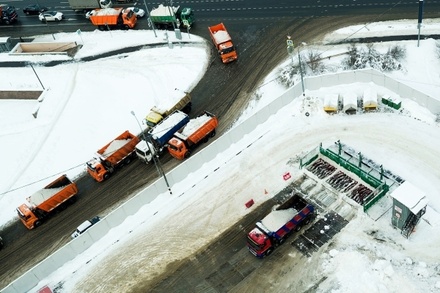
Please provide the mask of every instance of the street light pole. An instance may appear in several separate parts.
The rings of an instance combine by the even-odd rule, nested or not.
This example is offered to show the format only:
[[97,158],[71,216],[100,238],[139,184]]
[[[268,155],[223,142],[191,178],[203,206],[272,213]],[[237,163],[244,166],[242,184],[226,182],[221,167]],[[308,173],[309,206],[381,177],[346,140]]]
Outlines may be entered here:
[[300,49],[300,45],[299,44],[297,48],[298,50],[298,56],[300,72],[301,79],[302,91],[304,97],[305,95],[305,91],[303,75],[301,59]]
[[157,37],[157,35],[155,29],[154,23],[151,21],[150,14],[148,7],[145,1],[146,0],[143,0],[146,10],[146,11],[148,15],[148,20],[151,25],[152,26],[155,37]]
[[154,147],[151,141],[151,138],[147,139],[147,137],[144,132],[136,116],[134,111],[131,111],[131,113],[135,119],[141,131],[142,136],[144,140],[147,145],[149,151],[152,156],[152,159],[157,170],[160,176],[162,176],[164,179],[170,195],[172,195],[172,191],[166,176],[161,165],[160,161],[156,156],[156,149],[153,154],[151,147],[150,149],[150,145]]

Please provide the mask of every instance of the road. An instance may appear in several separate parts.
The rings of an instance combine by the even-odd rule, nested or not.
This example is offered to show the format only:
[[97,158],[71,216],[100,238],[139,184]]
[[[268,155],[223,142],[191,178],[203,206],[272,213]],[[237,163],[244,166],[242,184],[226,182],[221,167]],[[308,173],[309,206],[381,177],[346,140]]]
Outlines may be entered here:
[[[288,33],[305,42],[312,43],[322,37],[324,33],[350,24],[416,17],[415,7],[410,9],[408,4],[389,10],[390,4],[383,3],[359,8],[360,3],[369,1],[357,1],[354,6],[348,1],[338,1],[346,4],[338,7],[318,6],[320,1],[278,1],[279,8],[268,8],[270,13],[263,13],[257,8],[267,6],[267,1],[248,1],[213,2],[204,2],[197,4],[196,15],[200,13],[197,25],[191,32],[207,38],[207,25],[212,22],[225,21],[238,46],[239,54],[238,62],[224,66],[213,52],[209,67],[204,77],[191,94],[194,98],[193,114],[206,110],[216,113],[221,121],[218,131],[219,136],[235,121],[247,104],[260,81],[278,64],[286,58],[285,38]],[[99,184],[86,175],[77,182],[80,192],[78,201],[71,207],[56,216],[34,231],[27,231],[18,220],[0,231],[6,246],[0,253],[0,288],[2,288],[67,242],[70,234],[80,222],[97,215],[104,215],[115,208],[144,186],[158,177],[153,165],[147,166],[135,161],[106,182]],[[13,30],[15,36],[28,36],[37,33],[50,33],[59,31],[52,26],[43,26],[37,22],[33,25],[29,19],[29,25],[24,21]],[[55,25],[63,31],[75,31],[79,28],[86,30],[95,29],[86,23],[70,25],[68,20]],[[165,171],[170,170],[179,163],[168,155],[161,158]],[[425,11],[425,17],[439,17],[440,9],[435,12]],[[2,25],[0,32],[4,35],[9,31]],[[45,0],[39,3],[46,6]],[[438,7],[439,3],[435,1],[434,6]],[[306,16],[310,11],[314,14]],[[312,10],[309,5],[315,5]]]

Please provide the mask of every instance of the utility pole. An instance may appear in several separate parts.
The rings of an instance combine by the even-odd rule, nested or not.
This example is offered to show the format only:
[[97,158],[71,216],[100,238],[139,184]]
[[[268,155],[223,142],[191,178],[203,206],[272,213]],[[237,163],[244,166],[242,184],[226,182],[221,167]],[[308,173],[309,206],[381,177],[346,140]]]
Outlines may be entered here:
[[131,111],[131,113],[136,120],[137,123],[141,131],[142,136],[145,142],[146,143],[150,153],[152,155],[152,159],[157,170],[159,174],[159,176],[163,177],[169,192],[171,196],[172,195],[172,191],[166,176],[161,165],[160,161],[158,157],[156,157],[158,151],[154,150],[154,151],[150,148],[153,147],[154,149],[154,145],[152,143],[151,138],[150,136],[146,136],[136,116],[134,111]]
[[419,47],[420,39],[421,23],[422,25],[423,11],[424,2],[423,0],[419,0],[419,5],[418,22],[418,38],[417,47]]
[[143,0],[146,10],[146,11],[148,15],[148,22],[151,26],[153,30],[155,37],[157,37],[157,36],[154,24],[151,20],[150,15],[150,13],[147,5],[145,1],[146,0]]

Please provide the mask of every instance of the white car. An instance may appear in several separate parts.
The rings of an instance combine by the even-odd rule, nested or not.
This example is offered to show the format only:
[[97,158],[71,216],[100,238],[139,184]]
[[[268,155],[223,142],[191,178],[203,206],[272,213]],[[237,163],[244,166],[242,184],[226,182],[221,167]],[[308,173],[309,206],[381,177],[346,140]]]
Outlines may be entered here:
[[40,13],[39,16],[39,20],[43,22],[46,21],[61,21],[63,18],[64,17],[62,12],[54,11],[45,11],[47,12]]
[[95,224],[100,221],[100,217],[98,215],[90,220],[88,220],[84,221],[81,225],[80,224],[77,228],[71,235],[72,240],[73,239],[77,237],[83,233]]
[[137,18],[141,18],[145,16],[145,10],[141,9],[137,7],[127,7],[129,8],[125,8],[125,10],[129,10],[133,11],[133,12],[136,16]]

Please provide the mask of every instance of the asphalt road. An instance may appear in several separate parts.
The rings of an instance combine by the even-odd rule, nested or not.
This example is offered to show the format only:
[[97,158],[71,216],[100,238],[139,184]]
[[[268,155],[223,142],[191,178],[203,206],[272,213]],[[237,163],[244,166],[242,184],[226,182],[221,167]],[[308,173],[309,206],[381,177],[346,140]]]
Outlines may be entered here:
[[[205,110],[218,114],[220,122],[218,133],[220,135],[236,120],[251,98],[251,94],[259,83],[273,68],[287,57],[285,45],[286,34],[294,34],[303,42],[311,43],[323,36],[326,31],[330,31],[351,24],[363,23],[393,19],[416,18],[418,14],[404,6],[401,10],[393,10],[389,13],[383,9],[365,9],[350,11],[356,16],[324,16],[269,18],[256,20],[249,18],[228,18],[228,28],[238,47],[239,61],[226,66],[221,63],[213,49],[210,65],[204,77],[191,94],[195,100],[192,114]],[[85,219],[98,215],[103,216],[126,200],[145,185],[158,178],[154,166],[141,164],[138,160],[121,170],[104,183],[95,183],[88,175],[77,181],[80,192],[78,201],[71,207],[54,217],[37,229],[28,232],[17,220],[0,231],[6,246],[0,253],[0,288],[4,287],[23,273],[66,243],[72,230]],[[179,163],[166,154],[161,160],[166,171],[171,169]],[[207,37],[206,25],[202,19],[197,25],[203,27],[201,35]],[[425,13],[425,17],[439,17],[439,10],[433,13]],[[19,28],[24,35],[29,35],[28,30]],[[251,214],[250,217],[258,218],[259,215]],[[189,276],[181,273],[181,279]]]

